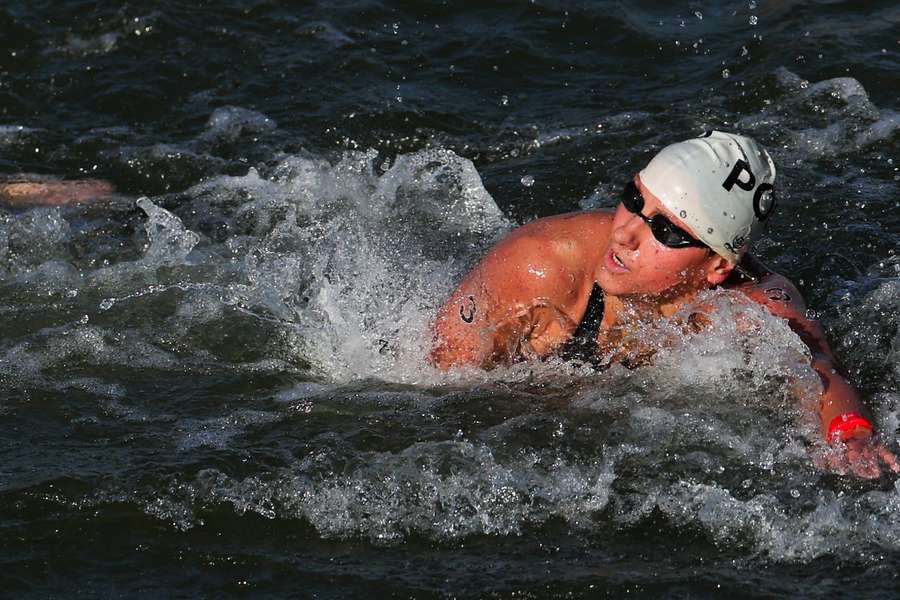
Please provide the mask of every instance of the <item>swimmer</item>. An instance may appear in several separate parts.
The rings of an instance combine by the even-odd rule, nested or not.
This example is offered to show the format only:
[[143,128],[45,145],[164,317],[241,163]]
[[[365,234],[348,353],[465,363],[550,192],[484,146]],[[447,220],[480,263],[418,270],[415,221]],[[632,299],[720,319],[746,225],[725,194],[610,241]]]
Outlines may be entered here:
[[518,228],[494,246],[458,286],[437,314],[433,325],[435,340],[429,361],[441,370],[457,365],[491,366],[557,354],[590,358],[599,354],[612,360],[631,361],[642,352],[622,348],[623,333],[635,322],[671,317],[704,290],[719,287],[735,290],[785,320],[811,350],[812,366],[824,383],[818,410],[823,435],[833,446],[823,467],[868,478],[878,477],[886,469],[900,473],[897,457],[874,437],[872,421],[846,377],[841,374],[820,324],[806,316],[806,305],[795,286],[746,252],[775,209],[775,166],[767,152],[748,137],[715,131],[664,148],[626,185],[617,209],[587,211],[542,218]]
[[32,174],[20,174],[15,176],[7,176],[0,181],[0,202],[12,205],[36,205],[51,206],[80,203],[107,197],[115,191],[113,185],[107,181],[91,179],[77,180],[61,180],[51,177]]

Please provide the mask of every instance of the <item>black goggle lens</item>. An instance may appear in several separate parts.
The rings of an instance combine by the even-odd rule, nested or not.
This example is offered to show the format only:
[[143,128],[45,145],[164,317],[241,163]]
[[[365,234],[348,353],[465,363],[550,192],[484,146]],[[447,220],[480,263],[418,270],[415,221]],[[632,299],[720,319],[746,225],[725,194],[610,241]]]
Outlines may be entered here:
[[657,241],[669,248],[696,247],[707,247],[704,243],[691,237],[688,233],[676,226],[663,215],[658,213],[649,218],[642,214],[644,199],[633,180],[627,184],[623,191],[621,200],[626,210],[638,216],[646,222]]

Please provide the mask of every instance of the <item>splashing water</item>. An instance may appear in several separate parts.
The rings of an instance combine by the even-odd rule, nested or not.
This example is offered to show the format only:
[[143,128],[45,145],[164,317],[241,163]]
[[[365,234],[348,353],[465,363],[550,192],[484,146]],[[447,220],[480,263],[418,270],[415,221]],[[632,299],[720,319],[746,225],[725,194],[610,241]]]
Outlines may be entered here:
[[799,339],[783,321],[725,291],[705,294],[699,306],[716,309],[703,333],[685,335],[673,320],[644,326],[634,333],[655,352],[652,361],[629,370],[616,363],[603,370],[556,358],[495,369],[436,372],[425,361],[433,312],[467,270],[516,223],[568,210],[614,206],[623,184],[662,146],[712,128],[754,135],[771,151],[779,167],[778,212],[754,252],[796,281],[889,442],[900,424],[896,186],[897,116],[891,105],[894,8],[874,6],[862,16],[845,3],[820,6],[745,3],[671,8],[616,4],[486,6],[480,9],[393,6],[386,21],[377,6],[284,7],[269,2],[186,12],[162,1],[148,14],[98,4],[96,20],[61,2],[52,12],[15,2],[1,11],[4,118],[0,133],[4,172],[111,178],[122,194],[75,207],[0,206],[0,413],[3,417],[0,510],[5,530],[2,587],[17,595],[66,596],[75,588],[99,595],[260,595],[401,596],[696,596],[715,591],[777,595],[889,594],[900,555],[900,490],[893,478],[863,482],[818,471],[814,462],[825,453],[811,408],[822,386]]

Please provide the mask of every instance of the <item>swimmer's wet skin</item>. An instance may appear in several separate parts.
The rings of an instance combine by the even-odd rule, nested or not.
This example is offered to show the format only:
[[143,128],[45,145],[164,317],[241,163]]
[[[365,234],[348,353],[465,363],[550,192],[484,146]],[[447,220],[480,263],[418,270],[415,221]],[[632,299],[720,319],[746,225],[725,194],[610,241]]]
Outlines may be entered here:
[[484,368],[517,360],[546,357],[562,349],[585,317],[595,283],[602,291],[595,351],[613,360],[619,359],[616,331],[626,330],[636,314],[642,320],[671,317],[706,289],[722,287],[737,291],[788,322],[811,351],[811,364],[822,380],[823,390],[818,407],[823,436],[834,447],[818,462],[821,467],[866,478],[879,477],[885,468],[900,473],[897,457],[874,437],[874,428],[855,390],[840,372],[820,324],[806,317],[806,305],[793,284],[746,253],[751,243],[775,209],[775,166],[769,154],[751,138],[717,131],[663,148],[627,186],[617,209],[578,212],[539,219],[518,228],[494,246],[463,280],[440,309],[434,322],[435,343],[429,360],[441,370],[456,365],[475,365]]
[[39,176],[30,176],[25,175],[0,182],[0,202],[18,205],[58,205],[79,203],[103,198],[112,194],[115,190],[111,183],[106,181],[90,179],[80,180],[57,180]]

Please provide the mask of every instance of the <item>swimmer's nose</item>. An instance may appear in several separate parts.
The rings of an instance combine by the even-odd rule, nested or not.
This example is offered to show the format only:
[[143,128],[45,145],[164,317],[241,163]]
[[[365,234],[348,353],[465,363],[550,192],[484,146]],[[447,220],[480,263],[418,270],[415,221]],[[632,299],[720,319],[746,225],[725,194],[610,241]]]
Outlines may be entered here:
[[629,214],[629,219],[620,226],[613,230],[613,238],[615,242],[623,247],[630,249],[636,249],[640,242],[641,228],[646,225],[637,215]]

